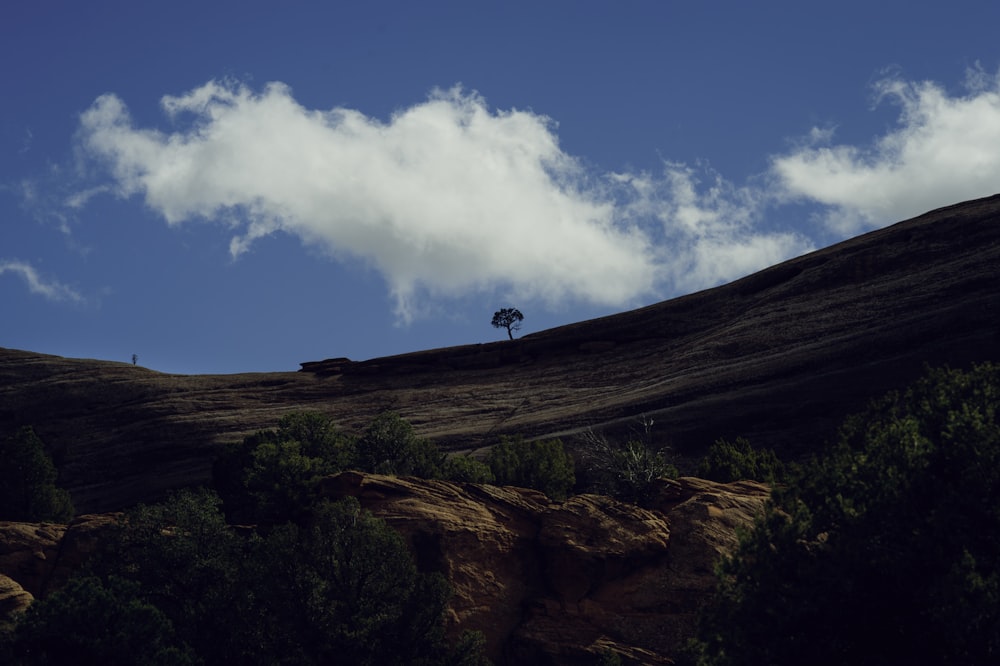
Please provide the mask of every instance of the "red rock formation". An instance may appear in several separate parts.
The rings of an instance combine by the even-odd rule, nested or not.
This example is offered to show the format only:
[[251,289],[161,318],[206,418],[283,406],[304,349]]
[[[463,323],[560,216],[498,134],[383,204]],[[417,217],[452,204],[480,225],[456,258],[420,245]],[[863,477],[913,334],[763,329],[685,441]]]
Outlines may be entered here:
[[10,620],[15,614],[25,611],[34,599],[32,595],[23,589],[19,583],[5,575],[0,574],[0,631]]
[[[692,633],[698,608],[714,586],[713,567],[716,560],[736,546],[735,528],[750,524],[768,497],[767,487],[753,482],[722,484],[696,479],[660,480],[655,509],[644,509],[603,496],[581,495],[556,503],[534,490],[345,472],[322,481],[321,492],[330,498],[357,497],[363,506],[398,530],[409,542],[421,570],[443,572],[455,588],[445,623],[453,637],[465,630],[479,630],[486,636],[489,655],[498,663],[591,664],[601,652],[617,653],[626,663],[665,664]],[[82,516],[68,525],[0,522],[0,623],[38,597],[58,588],[97,546],[102,532],[117,521],[117,514]]]
[[444,572],[455,589],[447,625],[454,635],[470,628],[485,633],[489,654],[499,663],[591,664],[603,650],[619,654],[628,663],[670,663],[670,657],[692,634],[698,608],[714,586],[713,565],[720,555],[731,551],[736,543],[735,527],[749,525],[762,508],[768,494],[766,486],[751,482],[724,484],[688,478],[661,481],[657,510],[647,510],[602,496],[580,495],[558,504],[531,490],[393,477],[348,472],[324,480],[323,493],[334,498],[354,495],[362,505],[400,531],[408,540],[422,569]]
[[98,546],[102,532],[117,522],[118,514],[81,515],[67,525],[48,523],[22,523],[0,520],[0,574],[12,579],[33,597],[40,597],[64,584],[69,577]]

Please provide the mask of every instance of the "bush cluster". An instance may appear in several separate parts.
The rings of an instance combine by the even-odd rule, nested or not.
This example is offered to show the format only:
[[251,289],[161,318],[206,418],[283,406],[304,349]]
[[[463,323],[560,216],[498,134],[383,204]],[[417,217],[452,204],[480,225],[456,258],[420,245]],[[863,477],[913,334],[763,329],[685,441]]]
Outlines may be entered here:
[[580,457],[584,460],[587,480],[586,485],[594,492],[603,493],[627,502],[644,504],[649,497],[655,481],[661,478],[673,478],[678,476],[678,469],[669,461],[667,449],[654,447],[652,433],[653,420],[642,418],[643,431],[634,433],[623,445],[613,441],[600,432],[589,430],[583,436],[578,449]]
[[927,663],[948,664],[996,664],[1000,648],[1000,366],[984,364],[967,371],[934,370],[907,391],[891,394],[844,424],[834,450],[803,465],[783,487],[775,488],[771,509],[744,538],[737,553],[721,565],[719,597],[706,609],[695,652],[700,665],[782,664],[879,665]]
[[[35,603],[0,640],[0,662],[15,664],[96,663],[177,665],[196,664],[480,664],[482,638],[471,634],[452,646],[444,639],[442,617],[450,592],[443,576],[418,572],[401,537],[350,498],[333,503],[316,497],[318,479],[345,469],[532,487],[555,499],[564,499],[576,483],[574,461],[560,441],[502,437],[483,462],[469,456],[447,456],[391,411],[376,418],[358,436],[346,436],[321,414],[295,413],[227,450],[214,466],[215,491],[183,491],[161,504],[137,507],[125,515],[104,549],[64,588]],[[698,634],[687,657],[701,666],[828,664],[995,663],[1000,645],[1000,365],[984,364],[967,371],[933,370],[905,392],[890,394],[844,424],[833,449],[803,464],[787,469],[771,451],[754,449],[745,439],[715,441],[698,472],[716,480],[758,479],[776,485],[766,514],[742,537],[737,553],[720,563],[718,594],[703,612]],[[0,520],[66,520],[73,514],[68,495],[55,486],[56,470],[40,439],[27,427],[0,441]],[[640,503],[655,478],[677,474],[662,450],[653,449],[648,435],[617,447],[596,436],[586,452],[590,473],[608,493]],[[232,523],[254,524],[255,528],[233,529]]]
[[322,478],[346,469],[354,469],[374,473],[420,476],[426,478],[444,478],[450,471],[459,469],[458,464],[449,464],[449,458],[431,442],[416,435],[411,425],[394,412],[381,413],[357,436],[350,436],[339,431],[328,417],[318,413],[298,412],[287,415],[280,420],[276,429],[259,432],[225,451],[216,462],[213,469],[214,486],[225,500],[227,515],[235,522],[267,523],[292,518],[308,508],[317,482]]
[[573,461],[559,440],[525,441],[519,437],[501,439],[484,462],[466,454],[447,456],[430,441],[416,435],[411,425],[394,412],[385,412],[377,417],[358,435],[353,437],[341,433],[326,416],[314,413],[293,413],[282,418],[276,429],[259,432],[227,450],[215,463],[213,472],[214,486],[225,501],[227,515],[232,522],[264,524],[295,518],[308,508],[318,482],[322,478],[346,469],[385,474],[405,475],[465,482],[516,485],[538,489],[555,499],[564,499],[575,483]]
[[[34,603],[0,644],[0,661],[18,664],[69,663],[217,664],[228,663],[477,664],[482,660],[481,638],[470,634],[451,647],[444,639],[442,615],[451,591],[441,575],[418,573],[400,536],[349,499],[334,503],[317,498],[318,480],[344,469],[536,488],[554,499],[564,499],[575,487],[574,461],[560,441],[503,437],[484,461],[465,455],[446,456],[394,412],[379,415],[355,437],[341,432],[325,415],[293,412],[280,420],[275,429],[258,432],[226,450],[213,467],[214,490],[182,491],[161,504],[137,507],[126,514],[104,550],[64,588]],[[68,496],[54,487],[55,471],[38,438],[28,429],[4,441],[4,452],[16,465],[18,483],[6,483],[4,501],[13,519],[67,519]],[[252,525],[235,531],[233,524]]]
[[704,478],[725,483],[742,480],[755,480],[774,485],[781,481],[785,474],[785,466],[771,449],[755,449],[746,438],[738,437],[733,442],[723,439],[717,440],[710,448],[698,467],[697,475]]
[[526,487],[539,490],[551,498],[558,500],[565,499],[575,484],[574,460],[567,452],[559,439],[526,441],[520,436],[515,437],[502,437],[499,443],[493,446],[487,458],[487,463],[497,484]]
[[177,665],[190,664],[467,664],[481,664],[481,638],[469,634],[452,647],[445,641],[441,617],[451,591],[441,574],[418,574],[402,538],[384,523],[361,509],[354,498],[314,504],[305,520],[280,524],[267,531],[241,535],[227,525],[214,493],[185,491],[156,506],[141,506],[128,513],[104,551],[91,560],[88,568],[67,586],[29,607],[5,648],[8,664],[100,663]]
[[13,434],[0,440],[0,503],[0,519],[25,522],[65,522],[72,518],[74,511],[69,494],[56,486],[57,471],[47,450],[31,427],[23,427]]

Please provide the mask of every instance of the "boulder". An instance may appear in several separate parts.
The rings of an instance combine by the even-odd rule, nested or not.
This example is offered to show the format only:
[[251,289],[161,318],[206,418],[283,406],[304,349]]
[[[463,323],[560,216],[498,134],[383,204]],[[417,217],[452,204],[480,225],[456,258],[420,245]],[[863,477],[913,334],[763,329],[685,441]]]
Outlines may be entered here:
[[16,614],[24,612],[35,598],[26,591],[17,582],[5,575],[0,574],[0,632]]
[[61,541],[67,529],[67,525],[47,523],[25,523],[2,521],[0,525],[0,573],[15,581],[32,596],[37,597],[43,594],[55,568],[59,553]]
[[27,592],[34,597],[41,597],[63,585],[68,579],[98,547],[102,533],[117,523],[119,514],[92,514],[79,516],[68,524],[40,523],[23,523],[0,520],[0,575],[6,576],[15,581]]

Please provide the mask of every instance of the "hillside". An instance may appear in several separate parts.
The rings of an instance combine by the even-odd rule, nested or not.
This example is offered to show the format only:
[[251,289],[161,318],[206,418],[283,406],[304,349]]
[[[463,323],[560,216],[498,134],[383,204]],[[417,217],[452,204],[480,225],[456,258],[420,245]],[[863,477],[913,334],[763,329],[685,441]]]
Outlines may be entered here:
[[107,511],[157,496],[168,488],[207,480],[217,447],[259,429],[271,427],[280,415],[296,409],[323,410],[348,429],[359,428],[381,410],[395,409],[423,435],[450,449],[473,449],[490,444],[499,433],[567,437],[590,427],[627,432],[642,415],[654,419],[653,436],[682,452],[699,450],[719,437],[747,436],[755,445],[775,447],[792,454],[815,448],[831,437],[841,419],[876,395],[918,377],[926,363],[959,365],[1000,357],[1000,195],[940,209],[781,264],[729,284],[629,312],[536,333],[517,340],[432,350],[359,362],[342,359],[304,363],[300,372],[185,376],[164,374],[127,364],[56,357],[0,348],[0,432],[31,424],[55,454],[79,512]]

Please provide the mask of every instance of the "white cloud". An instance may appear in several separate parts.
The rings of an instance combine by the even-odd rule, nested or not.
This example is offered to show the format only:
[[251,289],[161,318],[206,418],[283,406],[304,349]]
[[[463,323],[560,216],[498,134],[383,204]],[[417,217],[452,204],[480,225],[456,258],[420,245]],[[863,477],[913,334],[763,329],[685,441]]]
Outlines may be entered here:
[[761,229],[761,218],[768,199],[766,191],[756,187],[736,187],[706,166],[698,170],[682,164],[667,162],[662,177],[618,175],[619,182],[630,184],[636,194],[636,205],[642,207],[632,214],[656,217],[662,225],[662,267],[675,290],[684,293],[730,281],[814,249],[809,239],[795,233]]
[[825,222],[833,229],[844,235],[895,222],[941,206],[1000,192],[1000,73],[991,76],[978,67],[967,72],[965,96],[951,96],[940,86],[932,82],[911,83],[892,77],[876,83],[877,100],[891,100],[901,107],[897,127],[874,141],[871,146],[825,145],[833,136],[826,130],[813,129],[812,143],[773,160],[772,167],[787,197],[813,200],[831,207]]
[[253,241],[281,229],[338,256],[353,255],[369,260],[385,277],[395,299],[398,314],[408,319],[420,292],[447,296],[500,285],[518,297],[555,302],[570,298],[601,304],[619,304],[653,289],[657,271],[649,241],[640,228],[617,223],[612,203],[576,186],[577,162],[560,150],[549,119],[527,111],[490,112],[482,98],[457,89],[434,93],[427,101],[404,110],[383,123],[352,110],[310,111],[297,104],[285,86],[273,83],[258,95],[242,87],[211,82],[183,96],[162,98],[162,107],[177,122],[191,116],[190,126],[170,134],[134,128],[123,102],[111,94],[100,97],[82,117],[82,141],[87,151],[108,161],[119,196],[139,195],[171,225],[198,218],[223,221],[243,220],[230,248],[235,256],[247,250]]
[[[568,301],[628,307],[641,297],[703,288],[750,273],[812,247],[796,234],[758,231],[755,227],[765,198],[757,189],[734,187],[712,172],[703,188],[696,170],[668,162],[662,178],[641,174],[594,174],[560,148],[552,120],[527,110],[491,111],[481,96],[458,89],[434,92],[425,102],[401,110],[384,123],[351,109],[309,110],[296,103],[287,87],[274,82],[258,94],[241,85],[210,82],[181,96],[164,96],[160,105],[173,124],[170,132],[135,127],[122,100],[112,94],[102,96],[82,115],[80,139],[84,154],[104,162],[114,179],[110,189],[121,198],[139,196],[171,226],[202,219],[234,227],[230,253],[237,257],[263,237],[282,230],[337,258],[362,257],[384,275],[401,321],[407,321],[426,305],[426,298],[459,296],[478,290],[500,290],[512,300],[553,304]],[[109,185],[102,183],[67,200],[76,209]]]
[[37,294],[53,301],[69,301],[77,303],[83,302],[83,297],[75,290],[55,280],[45,278],[39,274],[33,266],[26,262],[15,260],[0,260],[0,276],[7,272],[19,275],[26,283],[31,293]]

